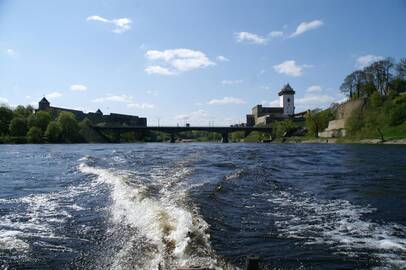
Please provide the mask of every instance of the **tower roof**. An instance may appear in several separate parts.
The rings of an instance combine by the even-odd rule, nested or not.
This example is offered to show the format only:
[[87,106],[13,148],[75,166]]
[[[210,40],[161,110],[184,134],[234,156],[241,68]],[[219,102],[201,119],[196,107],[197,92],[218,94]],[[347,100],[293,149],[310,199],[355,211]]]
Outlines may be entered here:
[[289,84],[288,82],[280,91],[278,94],[280,96],[287,94],[293,94],[294,96],[295,92],[293,89]]
[[41,103],[49,103],[49,101],[44,97],[43,97],[40,102]]
[[103,114],[101,110],[99,109],[95,112],[98,114]]

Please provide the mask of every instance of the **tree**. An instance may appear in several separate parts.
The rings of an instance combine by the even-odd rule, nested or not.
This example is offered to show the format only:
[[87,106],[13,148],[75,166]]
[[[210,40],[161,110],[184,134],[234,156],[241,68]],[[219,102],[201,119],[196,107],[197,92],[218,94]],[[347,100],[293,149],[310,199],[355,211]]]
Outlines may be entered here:
[[35,127],[35,126],[30,128],[27,134],[28,140],[29,142],[34,143],[41,143],[43,139],[43,132],[39,127]]
[[390,58],[386,58],[388,59],[378,61],[373,63],[369,66],[364,69],[364,71],[366,74],[367,81],[368,81],[374,84],[376,88],[381,94],[382,95],[387,95],[389,90],[389,86],[391,79],[393,76],[392,72],[394,66],[393,62]]
[[25,136],[27,133],[27,122],[24,118],[20,117],[16,117],[11,120],[9,128],[10,132],[10,135],[15,136]]
[[21,105],[20,105],[16,107],[14,111],[14,115],[17,117],[27,118],[32,114],[34,110],[32,106],[28,105],[29,106],[25,107]]
[[38,111],[37,113],[30,115],[28,119],[28,123],[29,127],[37,127],[41,129],[44,133],[46,131],[47,127],[51,120],[51,116],[50,116],[49,112],[43,111]]
[[389,125],[394,126],[401,124],[405,121],[406,121],[406,104],[398,104],[400,105],[395,105],[392,109],[389,114]]
[[331,108],[324,110],[316,109],[312,111],[308,111],[305,117],[306,125],[307,128],[310,134],[315,135],[313,136],[318,137],[318,133],[327,128],[328,124],[330,120],[334,119],[334,113],[336,113]]
[[390,90],[392,90],[397,94],[406,92],[406,78],[404,79],[402,79],[398,77],[397,78],[391,81],[390,84]]
[[350,75],[347,75],[340,87],[340,91],[344,94],[350,98],[354,97],[353,96],[354,90],[353,78],[351,73]]
[[377,92],[374,92],[370,97],[369,99],[370,103],[373,108],[377,108],[381,106],[383,102],[381,95]]
[[61,112],[58,117],[57,121],[61,129],[61,135],[64,140],[68,142],[78,142],[80,137],[79,132],[80,129],[77,121],[72,113],[68,112]]
[[1,106],[0,109],[0,135],[3,135],[8,134],[9,130],[10,123],[13,118],[13,111],[7,107],[3,106]]
[[272,137],[275,138],[280,138],[285,136],[289,134],[289,132],[294,131],[292,130],[296,129],[296,125],[294,123],[291,119],[286,119],[288,120],[278,121],[274,122],[272,126],[273,126],[272,133]]
[[45,135],[48,141],[52,143],[56,143],[60,141],[60,139],[62,131],[58,123],[54,121],[53,121],[49,123],[45,133]]
[[362,109],[356,109],[351,113],[350,117],[346,120],[345,125],[346,131],[347,131],[349,135],[355,135],[364,125]]
[[397,76],[399,79],[406,80],[406,58],[402,58],[398,64],[396,66]]

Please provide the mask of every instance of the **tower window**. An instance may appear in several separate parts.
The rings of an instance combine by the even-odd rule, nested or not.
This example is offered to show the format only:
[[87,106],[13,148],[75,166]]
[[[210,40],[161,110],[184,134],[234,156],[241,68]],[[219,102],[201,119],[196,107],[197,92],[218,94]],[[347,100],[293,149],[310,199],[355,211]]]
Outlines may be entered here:
[[289,99],[288,97],[287,102],[290,102],[290,98]]

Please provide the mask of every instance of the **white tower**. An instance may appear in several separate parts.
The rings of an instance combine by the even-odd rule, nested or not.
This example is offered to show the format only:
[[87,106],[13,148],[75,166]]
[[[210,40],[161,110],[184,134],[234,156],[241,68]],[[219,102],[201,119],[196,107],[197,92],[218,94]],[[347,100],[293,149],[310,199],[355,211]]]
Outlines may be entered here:
[[294,96],[295,92],[288,83],[281,89],[282,90],[278,93],[280,97],[280,107],[284,107],[283,108],[284,115],[290,116],[294,115],[295,106],[294,105]]

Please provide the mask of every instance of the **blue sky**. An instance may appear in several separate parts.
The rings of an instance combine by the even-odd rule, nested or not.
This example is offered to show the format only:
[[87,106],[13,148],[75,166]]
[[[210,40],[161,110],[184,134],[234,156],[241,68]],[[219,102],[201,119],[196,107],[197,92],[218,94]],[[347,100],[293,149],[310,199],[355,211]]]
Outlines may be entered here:
[[35,104],[46,94],[52,105],[94,111],[99,107],[104,113],[117,112],[148,117],[149,124],[173,125],[189,122],[193,125],[220,125],[242,122],[255,104],[279,106],[277,92],[288,81],[295,90],[296,112],[315,107],[324,107],[343,98],[338,89],[344,77],[357,68],[382,57],[391,56],[397,60],[406,56],[406,1],[399,0],[377,1],[369,0],[347,1],[338,0],[300,1],[225,1],[215,0],[199,1],[177,0],[119,1],[115,0],[93,1],[74,0],[66,1],[39,0],[35,1],[12,0],[0,0],[0,102],[13,106],[19,104]]

